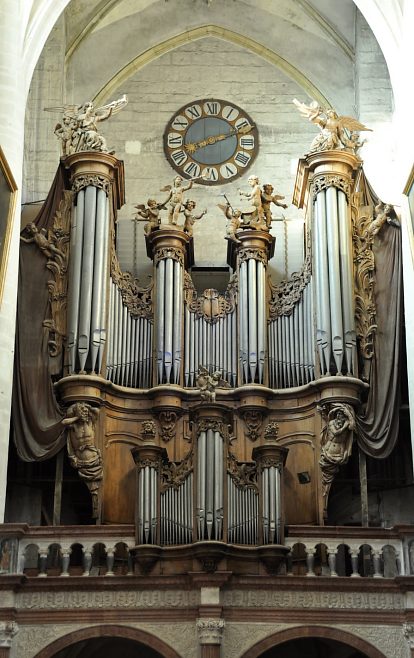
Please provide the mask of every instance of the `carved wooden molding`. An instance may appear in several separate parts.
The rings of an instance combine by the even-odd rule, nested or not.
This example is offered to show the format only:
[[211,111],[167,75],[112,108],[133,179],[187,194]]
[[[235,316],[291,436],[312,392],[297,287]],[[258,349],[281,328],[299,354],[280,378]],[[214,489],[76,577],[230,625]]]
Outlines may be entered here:
[[22,242],[33,242],[40,250],[47,259],[46,268],[51,271],[53,277],[47,283],[51,316],[43,321],[43,326],[49,330],[48,347],[50,356],[55,357],[61,354],[66,336],[66,317],[68,281],[67,272],[69,257],[70,227],[70,219],[73,194],[69,191],[64,191],[63,196],[55,215],[52,228],[47,231],[44,229],[38,230],[34,223],[29,224],[21,237]]
[[300,271],[293,273],[289,279],[284,280],[277,285],[273,285],[270,281],[271,295],[269,305],[269,321],[272,321],[283,315],[291,315],[295,306],[301,298],[304,289],[309,282],[311,277],[311,254],[309,252]]
[[143,420],[141,426],[141,430],[138,435],[138,439],[145,441],[153,441],[156,436],[156,423],[152,420]]
[[193,450],[190,451],[179,464],[172,462],[162,465],[161,474],[160,490],[162,492],[170,488],[178,489],[188,476],[193,470]]
[[267,265],[268,259],[267,251],[259,248],[246,247],[238,249],[238,254],[239,264],[245,261],[252,259],[262,262],[265,265]]
[[149,320],[153,320],[153,302],[152,298],[153,292],[153,281],[151,277],[148,286],[142,288],[139,284],[139,280],[133,277],[131,273],[122,271],[120,265],[115,248],[114,234],[112,237],[111,256],[111,276],[121,293],[123,303],[126,305],[132,317],[141,317]]
[[153,259],[155,265],[161,260],[169,258],[179,262],[184,266],[184,254],[182,249],[177,248],[170,246],[166,247],[162,247],[155,250]]
[[176,411],[168,410],[162,410],[157,413],[157,415],[160,428],[160,433],[161,437],[164,442],[168,442],[175,437],[176,431],[176,425],[179,415]]
[[260,437],[262,428],[262,424],[266,413],[263,409],[241,409],[240,414],[244,422],[246,427],[246,431],[245,433],[247,438],[254,442]]
[[184,297],[188,310],[193,313],[198,317],[202,317],[205,321],[212,324],[216,323],[220,319],[233,312],[236,306],[238,287],[238,282],[236,274],[232,276],[224,294],[222,296],[216,289],[206,289],[201,296],[198,296],[189,272],[184,272]]
[[355,311],[356,329],[360,353],[364,363],[363,379],[368,379],[369,363],[374,355],[374,338],[377,330],[376,317],[376,308],[374,295],[375,277],[375,260],[372,247],[375,234],[370,229],[374,217],[367,213],[357,213],[353,226],[354,265],[355,269]]
[[257,477],[257,465],[254,463],[239,463],[235,457],[229,450],[227,458],[227,472],[231,477],[235,485],[240,489],[251,488],[258,490]]
[[337,174],[327,174],[325,175],[319,175],[315,177],[312,181],[312,199],[314,203],[318,194],[318,193],[331,187],[335,187],[340,190],[344,192],[349,203],[351,192],[351,182],[349,178],[344,176],[341,176]]
[[206,432],[211,429],[214,432],[218,432],[223,438],[227,442],[229,439],[229,425],[223,420],[219,418],[201,418],[196,421],[196,432],[198,436],[202,432]]
[[83,189],[89,186],[93,186],[98,188],[104,190],[107,195],[109,195],[111,188],[111,180],[105,176],[97,174],[81,174],[79,175],[75,175],[72,181],[72,189],[73,193],[77,193]]

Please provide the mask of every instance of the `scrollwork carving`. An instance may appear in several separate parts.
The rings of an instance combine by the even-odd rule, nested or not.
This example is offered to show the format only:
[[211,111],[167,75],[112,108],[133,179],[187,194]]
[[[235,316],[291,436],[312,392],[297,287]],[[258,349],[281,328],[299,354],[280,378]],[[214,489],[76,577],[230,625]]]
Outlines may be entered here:
[[301,298],[304,289],[310,280],[311,274],[311,256],[309,252],[301,269],[301,270],[292,274],[290,278],[283,281],[277,285],[273,285],[270,281],[271,295],[269,305],[269,321],[272,321],[283,315],[291,315],[295,306]]
[[216,289],[206,289],[202,296],[198,296],[191,277],[188,272],[184,272],[184,296],[185,302],[189,311],[196,314],[197,317],[201,317],[207,322],[211,324],[218,322],[218,320],[233,312],[235,308],[236,304],[238,284],[236,275],[232,276],[223,296]]
[[268,441],[274,440],[277,439],[279,431],[279,426],[277,422],[275,421],[270,421],[266,426],[264,430],[264,439]]
[[174,247],[161,247],[154,252],[154,262],[155,266],[161,260],[169,258],[179,262],[183,267],[184,263],[184,254],[182,250]]
[[188,476],[193,470],[193,450],[191,450],[180,463],[171,462],[167,464],[162,464],[161,475],[161,491],[171,488],[178,489]]
[[365,210],[357,215],[353,225],[353,235],[355,278],[355,315],[359,349],[364,365],[362,373],[362,379],[368,381],[369,377],[370,364],[374,353],[374,340],[377,329],[376,318],[376,308],[374,296],[375,280],[375,259],[373,249],[374,238],[382,228],[385,223],[393,223],[395,214],[393,206],[380,203],[375,206],[373,215]]
[[343,192],[346,196],[349,202],[351,191],[351,183],[349,178],[335,174],[327,174],[325,175],[320,175],[316,177],[312,180],[312,199],[314,203],[318,194],[318,193],[330,187],[335,187]]
[[253,409],[248,409],[244,410],[241,410],[241,415],[246,426],[246,437],[252,441],[256,441],[259,437],[261,433],[262,425],[264,417],[264,413],[263,410]]
[[197,435],[202,432],[206,432],[211,429],[214,432],[218,432],[227,442],[229,439],[229,428],[230,426],[221,419],[215,418],[202,418],[196,421],[196,431]]
[[39,230],[34,223],[30,223],[23,232],[21,240],[27,243],[33,242],[47,258],[46,267],[54,276],[47,283],[51,316],[43,321],[43,326],[49,330],[48,349],[51,357],[55,357],[61,354],[66,336],[66,316],[68,280],[67,271],[69,258],[70,222],[71,205],[73,196],[70,191],[64,191],[63,196],[55,215],[52,228],[48,230],[44,228]]
[[111,252],[111,276],[114,282],[117,286],[121,294],[123,303],[126,305],[132,317],[136,318],[141,317],[149,320],[153,320],[153,303],[152,299],[153,291],[153,280],[151,279],[149,284],[145,287],[139,286],[139,280],[133,277],[131,273],[122,271],[119,262],[115,249],[115,241],[113,238]]
[[248,488],[258,489],[257,480],[257,465],[254,463],[238,462],[235,456],[230,452],[228,452],[227,463],[227,471],[236,486],[241,489]]
[[239,249],[238,253],[239,263],[245,262],[246,261],[252,259],[262,262],[266,266],[268,261],[267,253],[264,249],[247,247]]
[[96,174],[83,174],[76,176],[72,179],[72,192],[76,194],[83,189],[89,186],[93,186],[103,190],[108,196],[111,188],[111,183],[110,179],[105,176],[100,175]]
[[143,420],[141,426],[141,431],[139,434],[139,438],[144,441],[149,440],[154,441],[156,434],[156,426],[154,420]]
[[136,466],[137,472],[139,472],[143,469],[147,467],[150,468],[155,468],[153,469],[159,470],[161,466],[161,459],[156,457],[147,457],[143,459],[136,462]]
[[158,419],[160,427],[160,431],[161,437],[164,442],[168,442],[175,437],[176,429],[176,423],[178,418],[178,414],[174,411],[170,410],[163,410],[158,413]]

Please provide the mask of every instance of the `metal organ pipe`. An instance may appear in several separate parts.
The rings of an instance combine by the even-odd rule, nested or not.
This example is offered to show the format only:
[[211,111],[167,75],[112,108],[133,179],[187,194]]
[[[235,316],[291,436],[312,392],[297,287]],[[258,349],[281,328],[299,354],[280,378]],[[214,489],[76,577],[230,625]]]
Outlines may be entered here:
[[198,540],[221,540],[223,535],[223,438],[219,432],[209,429],[199,433],[197,444],[197,482],[196,509]]
[[339,375],[342,370],[342,364],[344,352],[344,344],[342,314],[342,300],[341,279],[339,259],[339,235],[338,216],[337,193],[336,188],[331,186],[326,191],[326,205],[327,213],[326,217],[327,231],[329,282],[330,305],[331,315],[332,348],[334,360]]
[[339,251],[342,288],[343,318],[343,324],[345,343],[347,374],[357,374],[355,317],[353,287],[353,273],[352,242],[350,212],[345,193],[341,190],[337,190],[338,204],[339,232],[339,240],[340,244]]
[[312,280],[311,278],[304,288],[301,297],[296,303],[290,315],[281,315],[269,322],[268,329],[269,359],[269,383],[272,388],[286,388],[303,385],[314,379],[313,327],[312,308]]

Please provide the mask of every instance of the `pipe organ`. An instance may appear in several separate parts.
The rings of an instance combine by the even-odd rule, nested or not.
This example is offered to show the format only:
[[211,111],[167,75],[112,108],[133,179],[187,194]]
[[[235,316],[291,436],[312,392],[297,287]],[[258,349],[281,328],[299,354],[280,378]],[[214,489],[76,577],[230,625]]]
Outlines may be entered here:
[[[231,546],[240,551],[268,546],[274,561],[282,560],[285,514],[289,523],[322,523],[328,494],[323,494],[320,467],[322,424],[334,406],[345,401],[349,418],[360,397],[355,319],[351,197],[359,159],[345,150],[311,154],[300,162],[294,202],[305,209],[307,230],[306,257],[302,270],[276,286],[268,276],[268,260],[273,257],[275,240],[263,224],[241,226],[236,237],[228,235],[228,262],[233,272],[226,291],[196,290],[191,278],[194,239],[177,224],[157,223],[146,231],[147,254],[153,263],[153,279],[146,287],[122,270],[116,257],[115,215],[123,200],[123,169],[115,157],[105,153],[74,153],[65,159],[73,191],[68,277],[67,330],[63,377],[55,384],[64,406],[77,402],[101,409],[93,431],[102,464],[94,491],[98,491],[100,521],[107,523],[136,523],[137,561],[174,547],[199,546],[200,554],[214,548],[224,558],[218,546]],[[85,479],[89,472],[82,466]]]

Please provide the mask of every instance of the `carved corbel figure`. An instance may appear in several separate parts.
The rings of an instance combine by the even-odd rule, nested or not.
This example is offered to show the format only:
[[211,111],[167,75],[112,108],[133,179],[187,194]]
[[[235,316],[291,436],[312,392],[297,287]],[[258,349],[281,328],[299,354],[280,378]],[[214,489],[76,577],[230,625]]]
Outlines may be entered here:
[[66,418],[62,420],[62,424],[68,426],[67,447],[69,459],[72,467],[78,470],[80,478],[84,480],[91,494],[92,500],[92,514],[93,518],[98,518],[99,514],[99,494],[100,486],[103,475],[103,469],[101,453],[95,444],[95,427],[99,412],[97,409],[86,403],[78,402],[68,407]]
[[321,441],[321,453],[319,463],[321,469],[322,479],[322,492],[324,504],[324,515],[326,518],[327,512],[327,507],[329,494],[332,483],[341,465],[346,464],[351,454],[355,427],[355,414],[353,409],[349,404],[343,403],[334,403],[330,405],[324,405],[318,408],[325,422],[322,432]]
[[225,195],[226,201],[226,205],[218,204],[218,207],[224,212],[225,216],[228,220],[226,228],[226,238],[239,244],[242,242],[237,238],[237,233],[240,229],[242,225],[242,220],[241,218],[242,214],[241,210],[233,208]]

